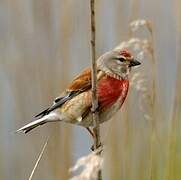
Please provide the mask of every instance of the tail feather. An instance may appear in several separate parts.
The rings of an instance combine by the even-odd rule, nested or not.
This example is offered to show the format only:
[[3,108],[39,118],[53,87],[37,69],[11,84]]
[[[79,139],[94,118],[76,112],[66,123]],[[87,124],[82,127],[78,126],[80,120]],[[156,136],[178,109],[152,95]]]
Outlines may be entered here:
[[37,127],[46,123],[45,119],[44,118],[42,119],[43,118],[36,120],[24,126],[17,130],[17,132],[22,132],[27,133]]
[[51,113],[49,114],[44,116],[24,126],[17,130],[17,132],[22,132],[27,133],[35,128],[48,122],[55,122],[60,120],[60,115],[57,113]]

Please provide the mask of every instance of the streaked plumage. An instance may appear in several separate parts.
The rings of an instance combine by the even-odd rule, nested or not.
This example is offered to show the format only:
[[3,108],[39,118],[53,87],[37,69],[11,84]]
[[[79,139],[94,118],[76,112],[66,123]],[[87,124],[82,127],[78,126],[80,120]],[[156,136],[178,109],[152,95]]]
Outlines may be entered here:
[[[99,108],[98,109],[100,119],[100,123],[106,121],[112,117],[114,113],[118,111],[122,105],[126,97],[128,92],[129,84],[128,75],[132,66],[139,65],[140,63],[134,59],[128,51],[112,51],[107,53],[106,53],[99,58],[97,62],[98,71],[97,74],[97,79],[98,83],[97,87]],[[92,102],[91,81],[91,70],[86,68],[80,75],[75,78],[62,95],[55,99],[54,104],[34,117],[39,118],[31,123],[19,129],[18,131],[22,131],[26,133],[38,126],[49,122],[62,121],[79,125],[86,127],[89,127],[93,125],[92,120],[91,106]]]

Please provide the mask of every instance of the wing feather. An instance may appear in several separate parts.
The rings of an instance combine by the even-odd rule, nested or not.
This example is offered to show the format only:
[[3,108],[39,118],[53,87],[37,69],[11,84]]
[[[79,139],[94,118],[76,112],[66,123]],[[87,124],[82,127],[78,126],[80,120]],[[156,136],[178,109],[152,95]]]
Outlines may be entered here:
[[43,117],[43,116],[48,114],[52,111],[60,107],[67,101],[71,99],[75,96],[81,93],[82,92],[87,90],[91,88],[91,68],[84,70],[81,74],[76,77],[68,87],[66,92],[64,96],[60,96],[55,99],[52,105],[35,116],[37,118]]
[[76,77],[68,87],[68,91],[84,91],[86,89],[90,89],[91,87],[91,69],[89,68],[87,69],[85,69],[81,74]]

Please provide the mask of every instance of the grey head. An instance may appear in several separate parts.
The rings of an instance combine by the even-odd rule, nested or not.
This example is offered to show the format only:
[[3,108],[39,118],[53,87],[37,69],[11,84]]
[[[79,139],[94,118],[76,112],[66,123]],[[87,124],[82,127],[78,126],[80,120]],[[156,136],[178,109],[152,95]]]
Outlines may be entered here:
[[131,69],[134,66],[140,65],[141,63],[139,61],[135,60],[131,53],[126,50],[115,50],[108,52],[102,55],[97,61],[97,65],[98,69],[103,71],[105,73],[112,77],[116,78],[117,79],[127,79]]

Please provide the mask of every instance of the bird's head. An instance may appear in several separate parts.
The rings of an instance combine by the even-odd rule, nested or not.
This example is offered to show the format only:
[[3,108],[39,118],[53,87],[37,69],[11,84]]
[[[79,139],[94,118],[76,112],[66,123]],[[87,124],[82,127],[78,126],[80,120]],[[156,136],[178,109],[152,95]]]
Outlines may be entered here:
[[108,52],[103,55],[98,59],[97,64],[98,69],[102,70],[104,72],[110,76],[113,77],[117,79],[125,79],[127,78],[130,71],[133,66],[136,66],[141,64],[140,62],[134,59],[134,58],[129,51],[125,50],[115,50]]

